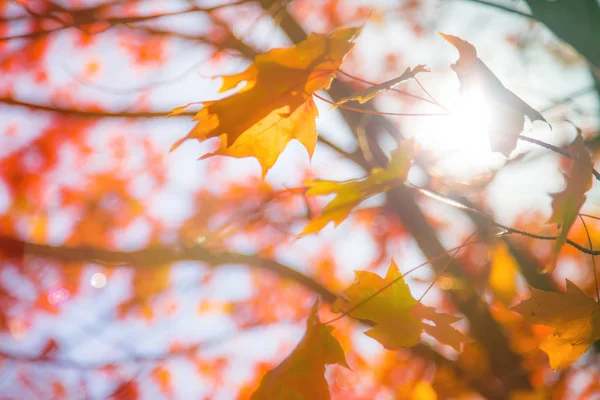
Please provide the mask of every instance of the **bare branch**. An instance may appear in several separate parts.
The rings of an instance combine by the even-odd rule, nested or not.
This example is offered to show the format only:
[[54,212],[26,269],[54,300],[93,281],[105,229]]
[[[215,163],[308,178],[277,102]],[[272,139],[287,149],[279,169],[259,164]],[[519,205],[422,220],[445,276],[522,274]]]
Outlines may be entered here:
[[280,276],[296,281],[319,295],[326,301],[333,301],[336,296],[321,284],[295,270],[290,267],[273,260],[254,255],[223,251],[213,251],[201,246],[172,248],[162,247],[154,247],[131,252],[127,252],[104,250],[87,247],[73,247],[53,246],[28,242],[9,237],[0,237],[0,248],[4,253],[14,257],[20,257],[27,255],[50,258],[66,262],[96,262],[108,266],[152,267],[186,260],[204,262],[213,267],[231,264],[250,265],[273,272]]

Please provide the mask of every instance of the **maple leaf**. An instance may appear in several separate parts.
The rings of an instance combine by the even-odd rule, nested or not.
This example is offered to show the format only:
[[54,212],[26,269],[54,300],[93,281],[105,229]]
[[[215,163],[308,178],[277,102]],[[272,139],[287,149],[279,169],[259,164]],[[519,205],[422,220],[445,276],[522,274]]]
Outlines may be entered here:
[[571,159],[563,157],[562,162],[562,170],[566,183],[564,190],[560,192],[552,194],[552,213],[549,222],[558,224],[560,231],[553,248],[553,257],[551,263],[545,267],[544,272],[550,272],[554,270],[558,254],[565,242],[570,229],[577,217],[579,211],[586,199],[586,192],[591,188],[593,180],[592,165],[590,155],[578,130],[577,137],[566,149],[573,158]]
[[413,70],[409,66],[403,74],[396,78],[387,81],[355,92],[348,96],[342,98],[334,104],[338,106],[348,101],[357,101],[362,104],[370,100],[379,94],[382,90],[388,90],[404,81],[414,78],[419,72],[431,72],[425,65],[417,65]]
[[489,137],[492,151],[503,153],[506,157],[515,149],[519,135],[523,129],[526,115],[532,122],[539,120],[547,122],[543,116],[506,87],[502,83],[477,55],[477,50],[472,44],[456,36],[440,33],[441,36],[458,50],[459,58],[451,67],[456,73],[461,84],[461,93],[465,93],[475,88],[481,88],[486,99],[490,102],[492,117],[490,125]]
[[495,246],[492,254],[490,270],[490,274],[488,280],[489,286],[492,291],[498,300],[507,306],[512,301],[516,294],[516,286],[517,272],[519,268],[517,263],[510,253],[508,246],[504,243],[500,243]]
[[300,236],[321,231],[329,222],[334,222],[336,227],[347,218],[350,212],[363,201],[373,196],[386,191],[406,181],[408,172],[417,149],[416,142],[412,139],[400,143],[397,149],[391,153],[391,158],[386,168],[373,168],[367,177],[339,182],[326,180],[309,180],[304,182],[308,189],[305,195],[312,196],[333,194],[337,196],[328,203],[324,210],[307,224]]
[[[347,53],[354,45],[350,41],[358,32],[358,28],[341,28],[329,34],[312,34],[305,40],[289,48],[277,48],[256,56],[253,63],[244,71],[234,75],[224,76],[221,91],[232,89],[242,82],[246,82],[245,86],[235,94],[217,101],[205,102],[203,107],[194,118],[198,123],[186,136],[173,145],[172,150],[188,139],[204,140],[215,137],[220,137],[220,146],[217,151],[203,157],[221,155],[239,158],[255,157],[261,165],[264,175],[273,165],[290,140],[295,139],[304,145],[311,158],[317,141],[315,118],[319,114],[311,95],[318,90],[327,88]],[[184,107],[178,107],[170,115],[183,111]]]
[[343,350],[338,342],[331,334],[332,328],[321,323],[318,316],[319,301],[317,299],[307,320],[307,327],[306,334],[291,354],[276,367],[268,372],[262,379],[258,389],[251,398],[255,400],[266,399],[330,399],[328,385],[324,375],[326,365],[337,364],[348,368]]
[[[344,296],[337,298],[332,307],[332,312],[344,312],[354,318],[370,321],[376,325],[365,334],[381,343],[386,349],[395,350],[404,347],[410,347],[419,343],[421,333],[424,332],[432,336],[441,343],[449,345],[460,351],[460,344],[464,339],[464,334],[449,325],[461,319],[452,315],[437,313],[432,307],[424,306],[412,297],[408,286],[400,274],[396,264],[393,260],[384,279],[374,273],[366,271],[355,271],[355,282],[344,291]],[[430,321],[425,324],[423,320]]]
[[540,348],[548,354],[552,368],[556,370],[565,367],[579,358],[589,347],[594,341],[600,338],[600,306],[595,300],[584,293],[572,281],[566,280],[566,292],[562,293],[556,292],[548,292],[531,288],[531,298],[525,300],[512,309],[527,318],[533,324],[545,325],[554,328],[553,332],[540,343]]

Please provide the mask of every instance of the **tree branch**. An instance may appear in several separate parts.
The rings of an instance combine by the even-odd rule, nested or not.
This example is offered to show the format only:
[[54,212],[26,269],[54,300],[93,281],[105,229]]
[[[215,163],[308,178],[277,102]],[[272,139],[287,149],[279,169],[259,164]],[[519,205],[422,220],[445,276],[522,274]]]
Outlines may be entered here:
[[478,4],[498,9],[512,14],[531,19],[534,19],[534,16],[528,13],[520,11],[516,9],[502,5],[503,4],[494,3],[482,0],[465,0],[468,1]]
[[[71,116],[86,118],[165,118],[170,112],[170,110],[158,111],[125,111],[117,112],[99,111],[91,109],[79,109],[47,105],[38,103],[23,101],[8,97],[0,97],[0,102],[10,106],[14,106],[23,107],[38,111],[51,112]],[[191,111],[185,111],[172,117],[191,117],[195,116],[197,112]]]
[[290,267],[273,260],[254,255],[225,251],[213,251],[201,246],[172,248],[162,247],[154,247],[131,252],[104,250],[87,247],[75,247],[53,246],[28,242],[5,236],[0,236],[0,248],[3,253],[13,257],[21,257],[29,255],[54,259],[64,262],[97,262],[107,266],[154,267],[179,261],[193,261],[204,262],[213,267],[229,264],[241,264],[250,265],[273,272],[278,275],[295,281],[321,296],[324,300],[330,302],[334,300],[336,296],[321,284]]

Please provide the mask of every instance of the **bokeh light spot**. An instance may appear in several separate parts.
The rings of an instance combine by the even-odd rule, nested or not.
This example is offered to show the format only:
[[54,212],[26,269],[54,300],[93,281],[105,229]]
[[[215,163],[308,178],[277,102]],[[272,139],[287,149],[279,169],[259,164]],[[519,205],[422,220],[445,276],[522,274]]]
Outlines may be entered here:
[[68,290],[64,288],[58,288],[49,292],[48,297],[48,302],[52,305],[56,306],[61,304],[68,300],[70,296],[70,294]]
[[92,276],[90,280],[90,284],[95,288],[99,289],[103,288],[106,284],[107,280],[106,276],[103,273],[97,272],[92,275]]

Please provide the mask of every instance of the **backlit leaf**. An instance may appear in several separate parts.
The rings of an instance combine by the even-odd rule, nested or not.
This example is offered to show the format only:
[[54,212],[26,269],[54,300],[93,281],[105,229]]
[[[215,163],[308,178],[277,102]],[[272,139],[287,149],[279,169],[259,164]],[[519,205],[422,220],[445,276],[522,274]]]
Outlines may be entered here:
[[591,160],[590,155],[585,147],[584,142],[579,132],[577,138],[566,149],[573,158],[562,157],[562,169],[566,184],[564,190],[558,193],[552,194],[552,208],[553,212],[549,222],[558,224],[560,229],[558,237],[554,244],[553,251],[553,259],[551,263],[546,266],[545,272],[551,272],[556,267],[556,259],[561,248],[565,242],[569,231],[574,222],[577,217],[579,210],[586,200],[586,193],[591,187],[593,179]]
[[473,90],[481,90],[485,98],[490,104],[491,118],[489,136],[492,151],[500,152],[507,156],[516,148],[518,137],[524,126],[524,116],[528,117],[532,122],[538,120],[546,122],[544,117],[515,94],[506,88],[494,74],[477,55],[477,50],[472,44],[456,36],[440,33],[441,36],[459,51],[459,59],[451,67],[456,73],[461,84],[461,93],[465,94]]
[[554,292],[548,292],[531,288],[531,297],[512,309],[524,316],[533,324],[545,325],[554,328],[553,332],[540,343],[540,348],[548,354],[552,368],[556,370],[567,366],[578,359],[589,347],[594,341],[600,338],[600,306],[595,300],[584,293],[572,281],[566,280],[566,292],[562,293]]
[[452,326],[450,325],[460,320],[462,318],[444,313],[439,313],[433,308],[418,303],[413,310],[413,314],[423,321],[423,332],[433,337],[439,342],[449,346],[458,351],[461,351],[461,343],[466,340],[464,334]]
[[517,263],[510,253],[507,244],[500,243],[493,248],[491,258],[490,273],[488,281],[490,288],[498,300],[507,305],[512,301],[516,294],[516,282],[518,267]]
[[357,28],[342,28],[327,35],[321,34],[312,34],[304,41],[291,47],[274,49],[255,57],[254,62],[244,71],[234,75],[224,76],[221,91],[230,90],[245,81],[245,86],[235,94],[220,100],[205,103],[203,107],[194,118],[198,123],[187,136],[175,143],[171,149],[177,148],[184,140],[193,139],[203,141],[210,138],[219,137],[221,142],[220,147],[216,152],[205,156],[222,155],[239,158],[256,157],[260,163],[264,174],[272,167],[279,155],[291,139],[297,139],[304,145],[311,157],[315,146],[317,135],[314,119],[317,115],[317,110],[313,102],[312,94],[319,89],[327,88],[345,56],[354,44],[349,41],[359,32]]
[[253,400],[263,399],[267,400],[278,399],[329,399],[330,395],[327,382],[324,376],[326,365],[339,364],[348,368],[343,350],[338,342],[331,334],[332,328],[321,323],[318,316],[318,300],[313,306],[307,321],[307,327],[306,334],[291,354],[276,367],[268,372],[263,378],[258,389],[252,396]]
[[[394,350],[404,347],[410,347],[419,343],[421,333],[426,332],[441,342],[460,350],[460,344],[464,339],[463,334],[449,325],[461,319],[450,315],[437,313],[433,308],[421,305],[412,296],[408,286],[402,277],[396,265],[393,260],[384,279],[374,273],[366,271],[355,271],[355,282],[344,291],[344,295],[336,300],[332,307],[332,312],[344,312],[354,318],[370,321],[376,325],[365,334],[380,342],[387,349]],[[424,324],[423,320],[429,321]]]
[[404,81],[414,78],[417,73],[424,72],[431,72],[425,65],[417,65],[413,70],[409,67],[398,77],[376,85],[371,86],[362,90],[357,91],[350,95],[342,98],[336,102],[336,105],[340,105],[350,100],[357,101],[362,104],[370,100],[380,93],[381,91],[388,90]]
[[334,222],[336,227],[347,218],[350,212],[363,201],[373,196],[391,189],[405,181],[417,149],[415,140],[405,140],[399,144],[397,149],[392,152],[390,161],[385,169],[379,168],[373,169],[367,177],[345,181],[312,180],[304,182],[308,188],[306,195],[311,196],[336,194],[336,196],[325,208],[322,212],[308,223],[301,234],[302,235],[319,232],[330,222]]

